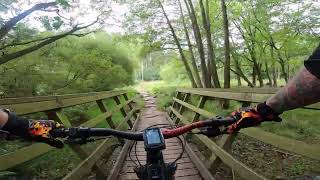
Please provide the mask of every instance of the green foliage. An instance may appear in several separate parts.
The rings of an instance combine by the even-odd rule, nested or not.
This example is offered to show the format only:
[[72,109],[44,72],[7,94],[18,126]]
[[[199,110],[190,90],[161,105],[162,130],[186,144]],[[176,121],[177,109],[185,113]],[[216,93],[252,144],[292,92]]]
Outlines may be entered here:
[[103,33],[98,33],[81,38],[71,37],[59,41],[29,55],[19,58],[19,60],[8,63],[0,67],[1,71],[6,75],[0,81],[0,91],[5,92],[5,96],[28,96],[37,95],[58,94],[93,91],[103,91],[125,86],[133,83],[133,66],[127,51],[124,47],[114,45],[120,42],[113,42],[111,37]]
[[182,61],[176,59],[172,59],[169,63],[162,66],[161,68],[160,75],[161,79],[165,81],[166,82],[176,82],[187,81],[188,79],[187,74],[183,65]]

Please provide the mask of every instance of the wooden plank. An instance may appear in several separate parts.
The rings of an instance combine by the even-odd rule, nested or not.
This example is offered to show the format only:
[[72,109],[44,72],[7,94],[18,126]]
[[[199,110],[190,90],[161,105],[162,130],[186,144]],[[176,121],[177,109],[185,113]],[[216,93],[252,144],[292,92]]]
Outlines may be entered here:
[[[97,100],[96,102],[99,108],[102,113],[107,113],[107,109],[103,102],[101,101],[103,100]],[[114,129],[116,127],[111,118],[112,117],[107,117],[105,118],[109,126],[109,127]]]
[[[191,94],[187,93],[185,93],[183,100],[183,102],[188,102],[191,96]],[[183,113],[185,109],[185,107],[181,105],[179,111],[177,111],[181,114],[183,114]]]
[[34,102],[26,102],[14,104],[0,104],[2,108],[6,108],[10,109],[15,112],[19,115],[28,114],[38,112],[46,111],[50,110],[55,109],[72,106],[80,104],[82,104],[90,102],[115,96],[125,93],[122,91],[118,91],[120,92],[108,92],[89,96],[85,96],[69,98],[65,98],[57,96],[56,95],[54,99],[49,100]]
[[266,132],[258,128],[245,128],[247,129],[242,129],[240,132],[246,135],[254,138],[261,141],[272,145],[280,149],[281,149],[298,154],[308,157],[313,159],[320,160],[320,144],[308,144],[301,141],[299,141],[288,138],[282,136],[276,135],[272,133]]
[[193,151],[187,142],[186,144],[185,142],[185,149],[189,156],[191,160],[195,165],[199,171],[200,174],[204,180],[213,180],[215,179],[203,163],[199,158]]
[[188,103],[187,103],[175,98],[173,98],[174,100],[175,101],[180,104],[193,111],[203,116],[208,117],[213,117],[216,116],[212,113],[199,108],[195,106]]
[[[217,145],[226,151],[226,152],[230,153],[232,142],[234,141],[237,134],[233,134],[229,135],[227,134],[223,134],[225,135],[222,135],[217,144],[219,144]],[[213,171],[211,172],[216,172],[216,171],[221,163],[223,161],[220,158],[213,153],[212,154],[208,162],[208,163],[207,167]]]
[[[124,92],[123,96],[126,101],[130,100],[129,99],[126,92],[125,94]],[[134,108],[131,104],[130,102],[128,105],[130,110],[134,109]],[[138,118],[137,117],[137,115],[135,114],[133,114],[134,119]]]
[[[126,107],[124,106],[129,104],[130,103],[126,104],[122,106],[121,106],[120,110],[124,118],[125,116],[126,118],[127,114],[124,107]],[[117,105],[121,105],[121,100],[120,102],[119,96],[114,96],[113,98],[115,101]],[[130,119],[128,122],[129,127],[132,128],[133,126],[132,122],[131,121]]]
[[[194,136],[196,137],[213,152],[226,164],[240,174],[241,176],[246,178],[247,179],[265,179],[265,178],[256,173],[248,167],[242,163],[235,159],[229,154],[213,142],[212,140],[205,136],[196,134]],[[180,114],[176,114],[177,117],[180,117],[181,122],[184,124],[189,124],[190,122],[184,117]],[[177,111],[173,111],[173,113],[177,113]]]
[[[9,162],[10,160],[10,163],[0,163],[0,170],[4,170],[13,167],[17,165],[28,161],[43,154],[48,152],[53,149],[53,148],[45,144],[34,144],[20,149],[14,152],[5,154],[0,156],[0,162]],[[100,117],[100,119],[94,118],[80,125],[81,126],[89,127],[93,127],[105,118]],[[69,127],[71,125],[66,118],[62,113],[58,112],[57,115],[61,120],[65,126]],[[119,110],[120,105],[119,107],[115,108],[114,111],[108,113],[111,113],[118,110]],[[136,98],[132,98],[132,99],[126,102],[125,104],[129,103],[131,101]],[[135,112],[138,110],[136,109],[133,111]],[[30,154],[29,152],[33,151]],[[28,153],[24,153],[25,152],[26,152]]]
[[34,158],[38,157],[38,156],[48,152],[54,148],[44,143],[33,143],[35,144],[25,147],[21,148],[13,152],[5,154],[0,156],[0,171],[2,171],[10,168],[25,162],[33,159]]
[[[181,92],[177,91],[176,92],[175,98],[179,98],[180,93]],[[174,108],[175,106],[176,101],[173,101],[171,106]],[[169,112],[169,117],[172,117],[173,119],[172,115],[175,115],[171,112]]]
[[[240,132],[246,135],[261,141],[279,148],[288,151],[315,159],[319,160],[320,156],[320,145],[318,144],[307,144],[301,141],[299,141],[291,139],[281,136],[275,134],[269,133],[259,128],[250,127],[252,128],[241,129]],[[197,110],[200,114],[208,118],[212,117],[215,115],[214,114],[204,110],[199,111],[197,108],[189,104],[184,104],[190,109]]]
[[[63,178],[63,180],[76,180],[81,179],[84,175],[88,174],[91,170],[91,168],[95,163],[101,156],[101,155],[105,153],[109,155],[113,154],[112,153],[112,149],[111,146],[117,142],[117,139],[115,138],[109,138],[102,142],[99,146],[87,159],[83,161],[74,169],[68,175]],[[121,129],[122,127],[126,122],[125,118],[117,127],[116,129]]]
[[202,135],[195,134],[194,136],[196,137],[221,159],[222,161],[236,172],[242,177],[251,180],[266,180],[266,178],[253,171],[252,169],[248,167],[244,164],[232,157],[229,153],[225,151],[211,140],[207,137]]
[[[264,93],[243,92],[239,91],[241,90],[234,89],[229,90],[223,89],[224,90],[206,89],[197,88],[195,89],[179,89],[179,92],[188,93],[205,96],[232,100],[248,102],[253,102],[257,103],[266,101],[269,97],[273,95],[274,94],[269,93],[268,94],[266,90]],[[320,103],[316,103],[311,105],[305,107],[305,108],[312,109],[320,109]]]
[[100,159],[103,154],[108,154],[108,155],[112,154],[112,148],[110,148],[118,142],[116,138],[110,138],[105,140],[98,146],[98,148],[97,149],[93,151],[94,152],[83,161],[74,169],[68,175],[63,178],[63,180],[75,180],[82,179],[85,175],[89,174],[93,165]]
[[[185,149],[189,157],[193,163],[197,168],[198,169],[200,174],[204,180],[213,180],[215,179],[207,168],[206,168],[204,164],[195,153],[191,148],[189,144],[186,141],[185,144]],[[167,118],[172,125],[173,121],[167,113],[166,119]],[[179,112],[180,117],[182,116]],[[174,112],[178,113],[177,111]],[[178,117],[177,115],[176,117]],[[176,177],[178,177],[177,175]],[[200,101],[201,103],[201,100]]]
[[[197,109],[201,111],[205,104],[207,99],[207,97],[203,96],[201,96],[197,105]],[[201,115],[197,112],[196,112],[192,119],[192,122],[198,121],[200,116]]]
[[[120,104],[116,106],[112,109],[113,110],[99,115],[94,118],[89,120],[82,124],[84,126],[89,127],[93,127],[99,123],[107,118],[111,117],[114,113],[122,109],[123,109],[123,107],[127,105],[133,101],[136,97],[133,98],[127,101],[123,104]],[[125,115],[124,117],[126,117]]]
[[[60,109],[56,111],[47,112],[47,114],[48,118],[56,121],[60,123],[65,123],[63,124],[67,127],[71,127],[72,125],[70,121],[66,116],[61,113],[61,109]],[[69,145],[74,152],[80,157],[80,159],[84,160],[85,159],[89,156],[87,152],[80,146],[82,145],[74,144],[73,145]],[[93,167],[94,171],[95,169],[97,173],[96,174],[97,178],[101,178],[99,179],[106,177],[106,173],[105,175],[104,172],[102,168],[100,168],[98,164],[94,164]],[[63,119],[60,119],[61,118]]]
[[249,93],[266,94],[273,94],[277,92],[280,88],[258,88],[242,87],[238,87],[236,88],[225,88],[227,89],[221,88],[178,88],[177,91],[182,92],[186,92],[192,90],[206,91],[221,92],[234,92]]
[[[107,180],[116,180],[122,167],[123,166],[126,159],[126,157],[130,148],[133,144],[133,141],[126,141],[125,144],[122,149],[118,157],[116,162],[113,167]],[[135,131],[137,128],[138,123],[140,119],[140,116],[138,115],[135,122],[134,123],[132,130],[133,131]]]

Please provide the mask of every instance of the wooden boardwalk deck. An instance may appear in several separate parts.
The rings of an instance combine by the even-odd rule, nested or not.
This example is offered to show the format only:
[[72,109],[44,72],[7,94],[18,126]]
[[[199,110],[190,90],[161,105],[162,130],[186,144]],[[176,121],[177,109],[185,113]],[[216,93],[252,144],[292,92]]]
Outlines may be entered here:
[[[137,125],[137,130],[141,130],[151,125],[162,123],[169,123],[166,117],[166,113],[161,111],[157,110],[155,103],[155,98],[150,96],[145,93],[141,93],[144,97],[145,103],[145,108],[141,110],[141,115],[140,120]],[[175,180],[200,180],[202,179],[197,169],[191,160],[186,152],[185,152],[180,160],[177,160],[178,168],[175,174]],[[181,144],[178,139],[174,138],[166,140],[166,148],[163,152],[165,161],[167,162],[171,162],[177,158],[182,150]],[[133,169],[136,165],[130,159],[129,154],[128,154],[125,161],[121,171],[118,179],[125,180],[136,180],[138,179]],[[146,153],[144,150],[143,142],[137,142],[136,152],[139,160],[141,164],[145,164],[146,158]],[[135,148],[133,148],[131,153],[133,154],[131,156],[136,163],[137,163],[135,156]]]

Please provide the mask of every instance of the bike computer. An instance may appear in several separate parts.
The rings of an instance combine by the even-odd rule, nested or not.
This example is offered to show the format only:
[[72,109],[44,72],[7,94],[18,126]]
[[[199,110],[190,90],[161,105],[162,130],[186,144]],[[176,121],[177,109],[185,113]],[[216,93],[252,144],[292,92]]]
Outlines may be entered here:
[[160,128],[148,128],[144,130],[143,136],[145,149],[146,151],[155,150],[160,150],[165,149],[165,143],[164,138],[161,132]]

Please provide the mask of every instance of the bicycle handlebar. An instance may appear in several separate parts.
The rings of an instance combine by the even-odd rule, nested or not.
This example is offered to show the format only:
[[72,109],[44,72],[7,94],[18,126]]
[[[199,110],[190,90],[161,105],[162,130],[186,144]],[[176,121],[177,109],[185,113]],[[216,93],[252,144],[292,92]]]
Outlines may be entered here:
[[[51,135],[56,138],[56,137],[60,137],[64,138],[67,137],[71,139],[78,139],[76,138],[86,139],[93,136],[113,136],[130,140],[143,141],[143,132],[131,132],[116,130],[108,128],[97,128],[75,127],[70,127],[72,128],[56,129],[52,130]],[[237,121],[232,117],[228,117],[226,118],[212,118],[208,120],[203,121],[199,121],[186,125],[172,129],[161,129],[162,133],[165,139],[176,137],[188,132],[194,129],[198,128],[209,127],[214,128],[218,128],[222,126],[227,126]]]

